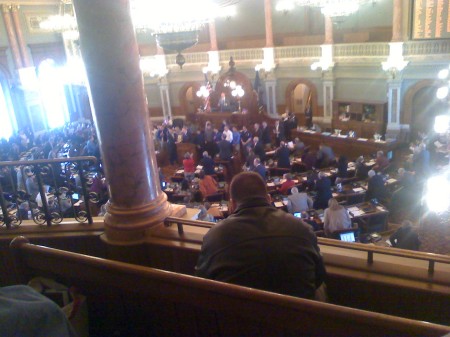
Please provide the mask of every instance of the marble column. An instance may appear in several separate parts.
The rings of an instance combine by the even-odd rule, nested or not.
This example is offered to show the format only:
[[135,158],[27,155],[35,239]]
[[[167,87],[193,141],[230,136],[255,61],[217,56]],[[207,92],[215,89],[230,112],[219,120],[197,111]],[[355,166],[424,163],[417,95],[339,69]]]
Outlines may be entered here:
[[332,113],[332,103],[334,96],[334,80],[332,74],[328,75],[329,74],[324,74],[324,77],[322,81],[323,89],[323,99],[324,117],[323,122],[327,123],[326,124],[330,123],[331,125]]
[[332,44],[334,43],[333,32],[333,23],[331,17],[327,16],[325,16],[325,39],[324,44]]
[[15,33],[14,34],[14,29],[12,21],[11,16],[10,10],[8,5],[2,5],[2,14],[8,39],[9,45],[11,51],[11,55],[15,65],[16,69],[19,69],[23,67],[22,61]]
[[274,47],[273,35],[272,18],[272,5],[271,0],[265,0],[264,4],[265,16],[265,23],[266,43],[266,48],[270,48]]
[[402,20],[403,13],[402,12],[402,4],[403,0],[393,0],[393,13],[392,42],[398,42],[403,41]]
[[388,138],[393,138],[399,134],[401,128],[400,123],[401,96],[401,91],[402,79],[397,78],[388,80],[388,110],[387,131],[391,136]]
[[278,116],[277,112],[276,91],[276,79],[267,79],[266,78],[265,83],[266,104],[268,114],[273,117]]
[[164,118],[167,119],[172,119],[172,114],[170,101],[169,88],[169,84],[166,78],[162,79],[161,79],[158,85],[159,86],[161,101],[163,112]]
[[208,26],[209,26],[210,44],[210,50],[213,51],[218,51],[218,44],[216,30],[215,20],[213,18],[211,21],[210,19]]
[[81,53],[85,64],[88,80],[88,88],[106,176],[109,186],[110,198],[107,204],[107,212],[104,219],[105,225],[105,240],[110,243],[125,244],[135,244],[143,241],[147,230],[161,223],[172,211],[166,195],[161,191],[150,122],[148,115],[143,79],[139,64],[139,50],[130,14],[130,0],[73,0],[80,36]]
[[33,65],[30,55],[28,51],[24,40],[19,18],[18,14],[19,6],[15,5],[11,5],[11,11],[12,19],[15,31],[23,65],[23,67],[32,67]]

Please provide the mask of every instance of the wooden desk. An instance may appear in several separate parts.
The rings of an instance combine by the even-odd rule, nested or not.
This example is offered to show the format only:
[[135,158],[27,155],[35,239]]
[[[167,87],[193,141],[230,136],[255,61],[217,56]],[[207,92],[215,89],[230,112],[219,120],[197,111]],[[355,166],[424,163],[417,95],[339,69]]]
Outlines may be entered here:
[[369,202],[364,202],[355,205],[346,207],[352,219],[357,222],[359,227],[363,233],[379,232],[387,230],[388,226],[388,216],[389,212],[386,207],[380,204],[375,206]]
[[397,141],[377,142],[371,139],[369,140],[363,140],[360,138],[346,138],[329,135],[323,135],[322,133],[292,130],[292,137],[299,137],[305,144],[315,150],[318,150],[321,143],[329,146],[338,154],[343,155],[352,160],[362,155],[365,156],[369,156],[374,154],[380,150],[387,154],[392,151],[394,157],[396,157],[399,149],[403,147],[402,143]]

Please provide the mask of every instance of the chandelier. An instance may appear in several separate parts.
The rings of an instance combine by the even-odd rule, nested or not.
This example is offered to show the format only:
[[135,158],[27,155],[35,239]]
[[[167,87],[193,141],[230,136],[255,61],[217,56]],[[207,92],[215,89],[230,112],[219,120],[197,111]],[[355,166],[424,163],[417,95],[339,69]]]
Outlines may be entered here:
[[46,20],[42,21],[39,25],[41,29],[58,32],[69,31],[77,29],[77,24],[75,15],[73,7],[71,0],[61,0],[59,4],[59,11],[58,15],[53,15],[49,16]]
[[217,17],[229,17],[234,15],[235,9],[234,5],[241,0],[197,0],[193,2],[184,0],[164,0],[155,5],[155,3],[147,0],[133,0],[131,3],[131,14],[135,27],[138,32],[151,32],[155,37],[158,44],[166,53],[177,52],[176,62],[181,68],[185,62],[184,56],[180,52],[184,50],[190,48],[198,43],[199,33],[208,22]]
[[346,17],[358,11],[360,6],[369,3],[375,3],[375,0],[281,0],[277,5],[277,10],[284,11],[290,10],[296,5],[301,6],[316,7],[321,9],[322,14],[331,18],[335,22],[341,22]]

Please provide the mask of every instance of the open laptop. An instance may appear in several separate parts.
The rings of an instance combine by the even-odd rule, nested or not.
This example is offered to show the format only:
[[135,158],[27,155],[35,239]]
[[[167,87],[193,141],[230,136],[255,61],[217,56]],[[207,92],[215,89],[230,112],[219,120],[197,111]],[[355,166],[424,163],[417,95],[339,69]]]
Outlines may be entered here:
[[340,233],[340,240],[346,242],[356,242],[355,234],[354,231],[350,231],[348,232]]

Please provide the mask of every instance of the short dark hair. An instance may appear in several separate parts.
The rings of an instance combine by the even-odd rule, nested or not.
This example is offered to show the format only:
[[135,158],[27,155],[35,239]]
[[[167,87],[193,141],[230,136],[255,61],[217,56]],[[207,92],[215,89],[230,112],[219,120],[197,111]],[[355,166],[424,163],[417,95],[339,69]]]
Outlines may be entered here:
[[267,196],[267,192],[266,183],[258,173],[252,172],[242,172],[235,176],[232,180],[230,186],[230,196],[238,205],[247,199],[250,199],[256,197],[261,197],[265,198]]

